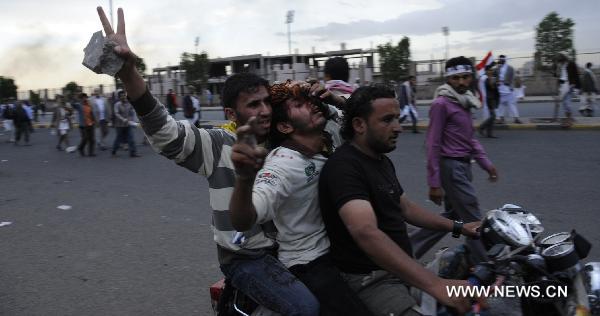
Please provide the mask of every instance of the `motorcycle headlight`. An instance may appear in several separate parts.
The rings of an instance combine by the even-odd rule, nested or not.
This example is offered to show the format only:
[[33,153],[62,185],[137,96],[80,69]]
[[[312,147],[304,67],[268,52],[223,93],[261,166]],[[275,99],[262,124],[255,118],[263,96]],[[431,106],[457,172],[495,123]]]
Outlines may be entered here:
[[533,237],[526,230],[519,221],[514,218],[507,212],[500,210],[491,210],[486,215],[482,224],[482,240],[487,247],[491,247],[496,244],[503,243],[511,246],[518,247],[526,246],[532,243]]
[[532,213],[528,211],[517,205],[511,204],[504,204],[500,210],[506,212],[518,222],[526,231],[530,232],[531,236],[534,238],[539,234],[543,232],[544,228],[541,223],[539,219]]

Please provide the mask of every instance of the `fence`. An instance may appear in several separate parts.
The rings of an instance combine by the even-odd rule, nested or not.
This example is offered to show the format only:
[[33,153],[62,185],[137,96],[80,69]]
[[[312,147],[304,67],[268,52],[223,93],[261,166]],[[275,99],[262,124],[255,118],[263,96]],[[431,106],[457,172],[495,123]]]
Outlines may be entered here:
[[[534,68],[534,56],[521,56],[513,57],[509,56],[508,63],[514,67],[526,87],[526,94],[531,96],[554,95],[556,86],[556,79],[550,73],[536,72]],[[445,60],[421,60],[414,61],[411,73],[416,74],[417,80],[417,99],[431,99],[434,91],[444,80],[443,75]],[[270,71],[266,74],[258,73],[272,82],[290,79],[301,80],[315,76],[322,78],[322,66],[315,69],[311,68],[304,71],[298,71],[293,69],[278,71]],[[358,78],[363,78],[361,84],[373,82],[382,82],[379,65],[373,67],[358,66],[360,67],[351,67],[349,82],[353,83]],[[594,65],[593,69],[596,75],[600,75],[600,52],[583,52],[577,54],[576,62],[582,67],[589,61]],[[89,95],[97,89],[107,96],[116,90],[116,85],[94,85],[92,86],[83,86],[81,90]],[[161,86],[157,88],[153,87],[157,84],[151,84],[151,92],[161,100],[164,100],[167,91],[170,87],[166,79],[159,81]],[[57,94],[63,94],[63,90],[59,88],[52,89],[41,89],[32,91],[39,93],[41,100],[53,100]],[[212,104],[217,105],[221,103],[219,94],[222,83],[214,85],[214,89],[210,89],[214,95]],[[23,100],[29,99],[29,90],[21,90],[17,92],[18,99]],[[185,92],[180,89],[173,89],[181,95]],[[472,58],[475,63],[479,62],[479,58]]]

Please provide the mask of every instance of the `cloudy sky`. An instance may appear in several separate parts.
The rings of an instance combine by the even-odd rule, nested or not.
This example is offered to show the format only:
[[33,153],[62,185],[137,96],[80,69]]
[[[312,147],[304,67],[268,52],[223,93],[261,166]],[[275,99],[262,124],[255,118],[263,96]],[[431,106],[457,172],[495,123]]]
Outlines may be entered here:
[[[285,19],[286,10],[295,10],[295,19],[292,25],[292,47],[302,53],[311,53],[313,46],[317,52],[337,50],[343,41],[350,48],[370,48],[389,41],[397,42],[403,36],[410,36],[413,59],[443,58],[446,44],[440,28],[447,25],[450,29],[450,54],[482,57],[488,50],[517,57],[533,55],[535,27],[550,10],[574,20],[576,49],[580,52],[600,52],[599,0],[514,0],[492,1],[454,0],[380,0],[373,1],[261,0],[175,0],[169,1],[143,0],[113,0],[116,24],[116,7],[122,7],[125,12],[128,39],[133,50],[144,58],[149,68],[177,64],[182,51],[195,52],[195,38],[200,37],[198,49],[207,51],[211,58],[261,53],[273,55],[288,53]],[[0,75],[14,78],[20,90],[61,87],[71,80],[83,85],[113,82],[107,75],[96,75],[81,65],[83,50],[92,33],[102,29],[94,7],[102,5],[108,13],[109,1],[69,0],[22,0],[16,1],[0,0],[0,22],[2,26],[2,37],[0,41]]]

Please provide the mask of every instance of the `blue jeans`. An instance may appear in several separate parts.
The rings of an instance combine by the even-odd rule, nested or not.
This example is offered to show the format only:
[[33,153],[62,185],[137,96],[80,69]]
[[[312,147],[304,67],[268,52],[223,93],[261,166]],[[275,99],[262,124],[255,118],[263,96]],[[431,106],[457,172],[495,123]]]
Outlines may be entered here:
[[565,114],[571,114],[572,112],[571,101],[572,103],[573,90],[571,87],[568,92],[564,95],[561,101]]
[[221,269],[225,276],[230,280],[232,285],[259,304],[275,312],[285,315],[290,315],[299,316],[310,315],[314,316],[319,315],[319,304],[316,298],[307,287],[290,272],[289,272],[285,266],[271,255],[267,255],[256,258],[234,260],[231,264],[221,265]]
[[127,142],[128,144],[130,155],[136,154],[136,148],[135,143],[133,137],[134,132],[133,127],[129,126],[125,127],[116,127],[116,135],[111,152],[116,153],[121,143]]

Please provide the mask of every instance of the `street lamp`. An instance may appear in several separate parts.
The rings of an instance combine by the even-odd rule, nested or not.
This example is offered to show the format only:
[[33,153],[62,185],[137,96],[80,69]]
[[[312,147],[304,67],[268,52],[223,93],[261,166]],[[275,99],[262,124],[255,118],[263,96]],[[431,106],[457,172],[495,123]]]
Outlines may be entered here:
[[286,19],[287,28],[288,40],[288,49],[290,56],[291,54],[291,32],[290,27],[292,22],[293,24],[294,16],[294,10],[289,10],[288,12],[287,10]]
[[449,54],[449,45],[448,41],[449,31],[449,27],[445,26],[443,27],[442,28],[442,32],[445,37],[445,43],[446,47],[445,54],[445,60],[448,60]]

